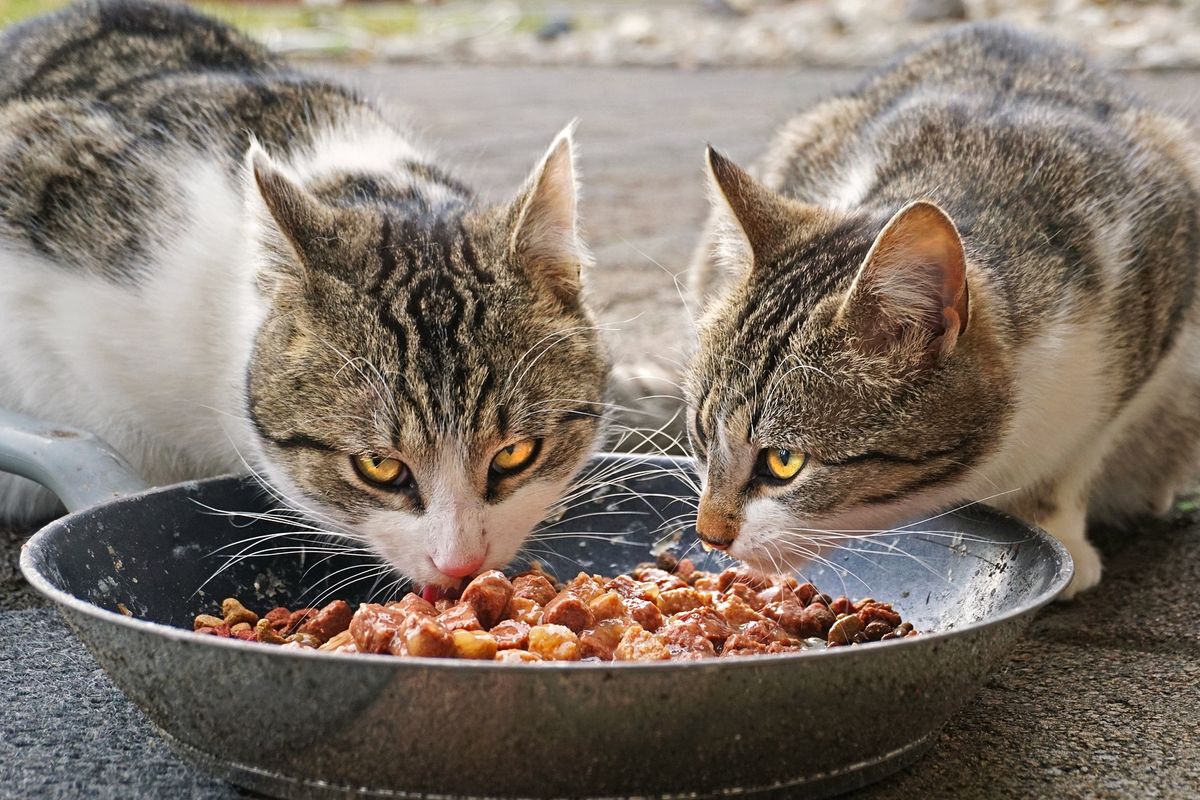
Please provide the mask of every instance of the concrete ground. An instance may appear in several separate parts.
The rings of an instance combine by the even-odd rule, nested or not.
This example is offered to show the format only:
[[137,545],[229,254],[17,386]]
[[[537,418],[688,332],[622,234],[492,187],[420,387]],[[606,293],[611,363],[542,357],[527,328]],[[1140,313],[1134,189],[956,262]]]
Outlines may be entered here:
[[[855,82],[855,73],[825,71],[743,70],[695,72],[583,69],[557,70],[372,66],[359,69],[327,68],[410,119],[450,165],[496,200],[512,192],[560,127],[578,115],[587,231],[598,260],[591,281],[602,319],[612,327],[611,345],[621,358],[678,359],[689,327],[673,280],[686,264],[705,210],[701,166],[706,140],[742,160],[758,154],[773,127],[814,98]],[[945,730],[933,752],[914,767],[859,795],[872,798],[1117,797],[1198,797],[1200,789],[1200,523],[1186,517],[1101,536],[1107,571],[1102,587],[1072,603],[1056,605],[1042,614],[1010,659]],[[233,797],[238,793],[195,775],[150,739],[146,745],[166,767],[135,781],[133,766],[94,772],[89,794],[106,797],[161,796],[166,790],[198,797]],[[39,599],[31,595],[14,569],[24,531],[0,532],[0,617],[27,624]],[[1175,73],[1132,77],[1146,93],[1200,118],[1196,74]],[[70,644],[45,666],[86,672],[97,693],[113,691],[80,648]],[[4,643],[5,623],[0,622],[0,669],[41,668],[45,653],[23,653],[15,642]],[[48,779],[39,784],[41,796],[80,796],[79,786]],[[0,723],[0,743],[21,732]],[[0,798],[7,795],[0,763]]]

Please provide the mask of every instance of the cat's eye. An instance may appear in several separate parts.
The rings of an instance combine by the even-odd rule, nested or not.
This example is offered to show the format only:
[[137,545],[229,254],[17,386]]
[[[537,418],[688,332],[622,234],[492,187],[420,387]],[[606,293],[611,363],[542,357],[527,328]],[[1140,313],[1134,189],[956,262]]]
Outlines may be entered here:
[[408,467],[398,459],[367,454],[352,456],[352,461],[357,472],[365,481],[378,486],[396,488],[401,488],[411,482],[411,473]]
[[800,472],[807,462],[807,455],[782,448],[766,448],[760,451],[756,470],[761,477],[766,477],[779,481],[787,481],[792,479]]
[[528,438],[509,445],[503,448],[494,456],[490,467],[492,472],[502,475],[512,474],[522,469],[530,464],[536,456],[540,446],[540,439]]

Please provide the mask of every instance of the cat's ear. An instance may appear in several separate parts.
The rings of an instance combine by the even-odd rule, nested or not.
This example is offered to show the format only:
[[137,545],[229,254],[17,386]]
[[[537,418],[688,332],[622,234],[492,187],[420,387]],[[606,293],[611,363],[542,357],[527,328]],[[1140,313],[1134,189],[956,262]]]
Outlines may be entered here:
[[252,140],[246,156],[247,200],[252,219],[257,223],[262,244],[268,248],[281,260],[287,261],[290,254],[302,266],[311,267],[324,261],[325,252],[336,239],[336,215],[333,209],[323,205],[301,185],[289,177],[270,157],[257,142]]
[[556,138],[540,162],[531,173],[512,207],[513,215],[512,231],[509,241],[511,255],[532,280],[563,301],[573,302],[578,299],[581,289],[581,270],[590,263],[591,256],[580,237],[577,208],[579,195],[574,158],[573,132],[575,125],[573,121]]
[[712,147],[708,146],[706,156],[711,202],[717,225],[716,256],[728,270],[736,274],[758,263],[768,261],[788,244],[799,221],[815,212],[814,208],[782,196],[763,185]]
[[846,302],[845,311],[854,317],[863,342],[873,348],[885,347],[896,342],[914,342],[925,346],[930,355],[941,357],[950,353],[967,328],[969,313],[969,294],[963,245],[955,224],[943,210],[931,202],[917,200],[897,212],[879,233],[856,277]]

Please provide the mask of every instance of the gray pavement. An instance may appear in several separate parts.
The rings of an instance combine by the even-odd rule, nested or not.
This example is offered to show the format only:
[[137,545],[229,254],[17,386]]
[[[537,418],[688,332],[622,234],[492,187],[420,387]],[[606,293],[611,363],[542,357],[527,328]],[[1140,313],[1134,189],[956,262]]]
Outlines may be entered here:
[[[741,160],[755,156],[776,124],[818,96],[853,83],[857,74],[832,71],[728,70],[699,72],[587,69],[555,70],[376,66],[359,69],[323,68],[361,87],[410,120],[460,174],[497,199],[512,191],[562,124],[579,116],[587,232],[599,262],[590,282],[603,319],[613,327],[612,348],[621,358],[679,358],[689,326],[672,277],[684,269],[705,210],[701,166],[703,143],[710,141]],[[859,796],[874,798],[1062,797],[1067,798],[1200,797],[1200,522],[1182,513],[1172,520],[1099,533],[1107,564],[1103,585],[1073,603],[1056,605],[1042,614],[1010,659],[944,731],[933,752],[920,763]],[[14,631],[62,629],[42,611],[17,611],[40,604],[15,573],[16,550],[27,531],[0,531],[0,671],[56,669],[79,678],[97,708],[62,707],[67,727],[109,724],[116,692],[76,644],[63,638],[57,651],[23,651]],[[126,755],[107,753],[87,786],[41,782],[37,796],[155,797],[159,796],[232,797],[237,793],[199,777],[147,736],[136,712],[124,708],[134,741]],[[1200,83],[1192,72],[1132,76],[1146,93],[1200,117]],[[27,715],[0,718],[0,752],[29,719]],[[16,702],[0,686],[0,708]]]

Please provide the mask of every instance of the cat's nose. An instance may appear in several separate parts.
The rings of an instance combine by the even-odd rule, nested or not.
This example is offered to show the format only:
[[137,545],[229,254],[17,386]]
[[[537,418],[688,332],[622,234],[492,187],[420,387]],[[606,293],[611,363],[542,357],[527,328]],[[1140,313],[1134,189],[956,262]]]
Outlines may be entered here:
[[448,561],[444,562],[435,560],[435,567],[442,573],[450,577],[459,578],[465,577],[478,571],[485,561],[485,556],[482,554],[476,557],[472,557],[468,560],[460,561]]
[[740,523],[726,512],[716,507],[712,501],[707,495],[701,499],[696,525],[697,533],[703,544],[714,549],[727,550],[733,543],[740,531]]

